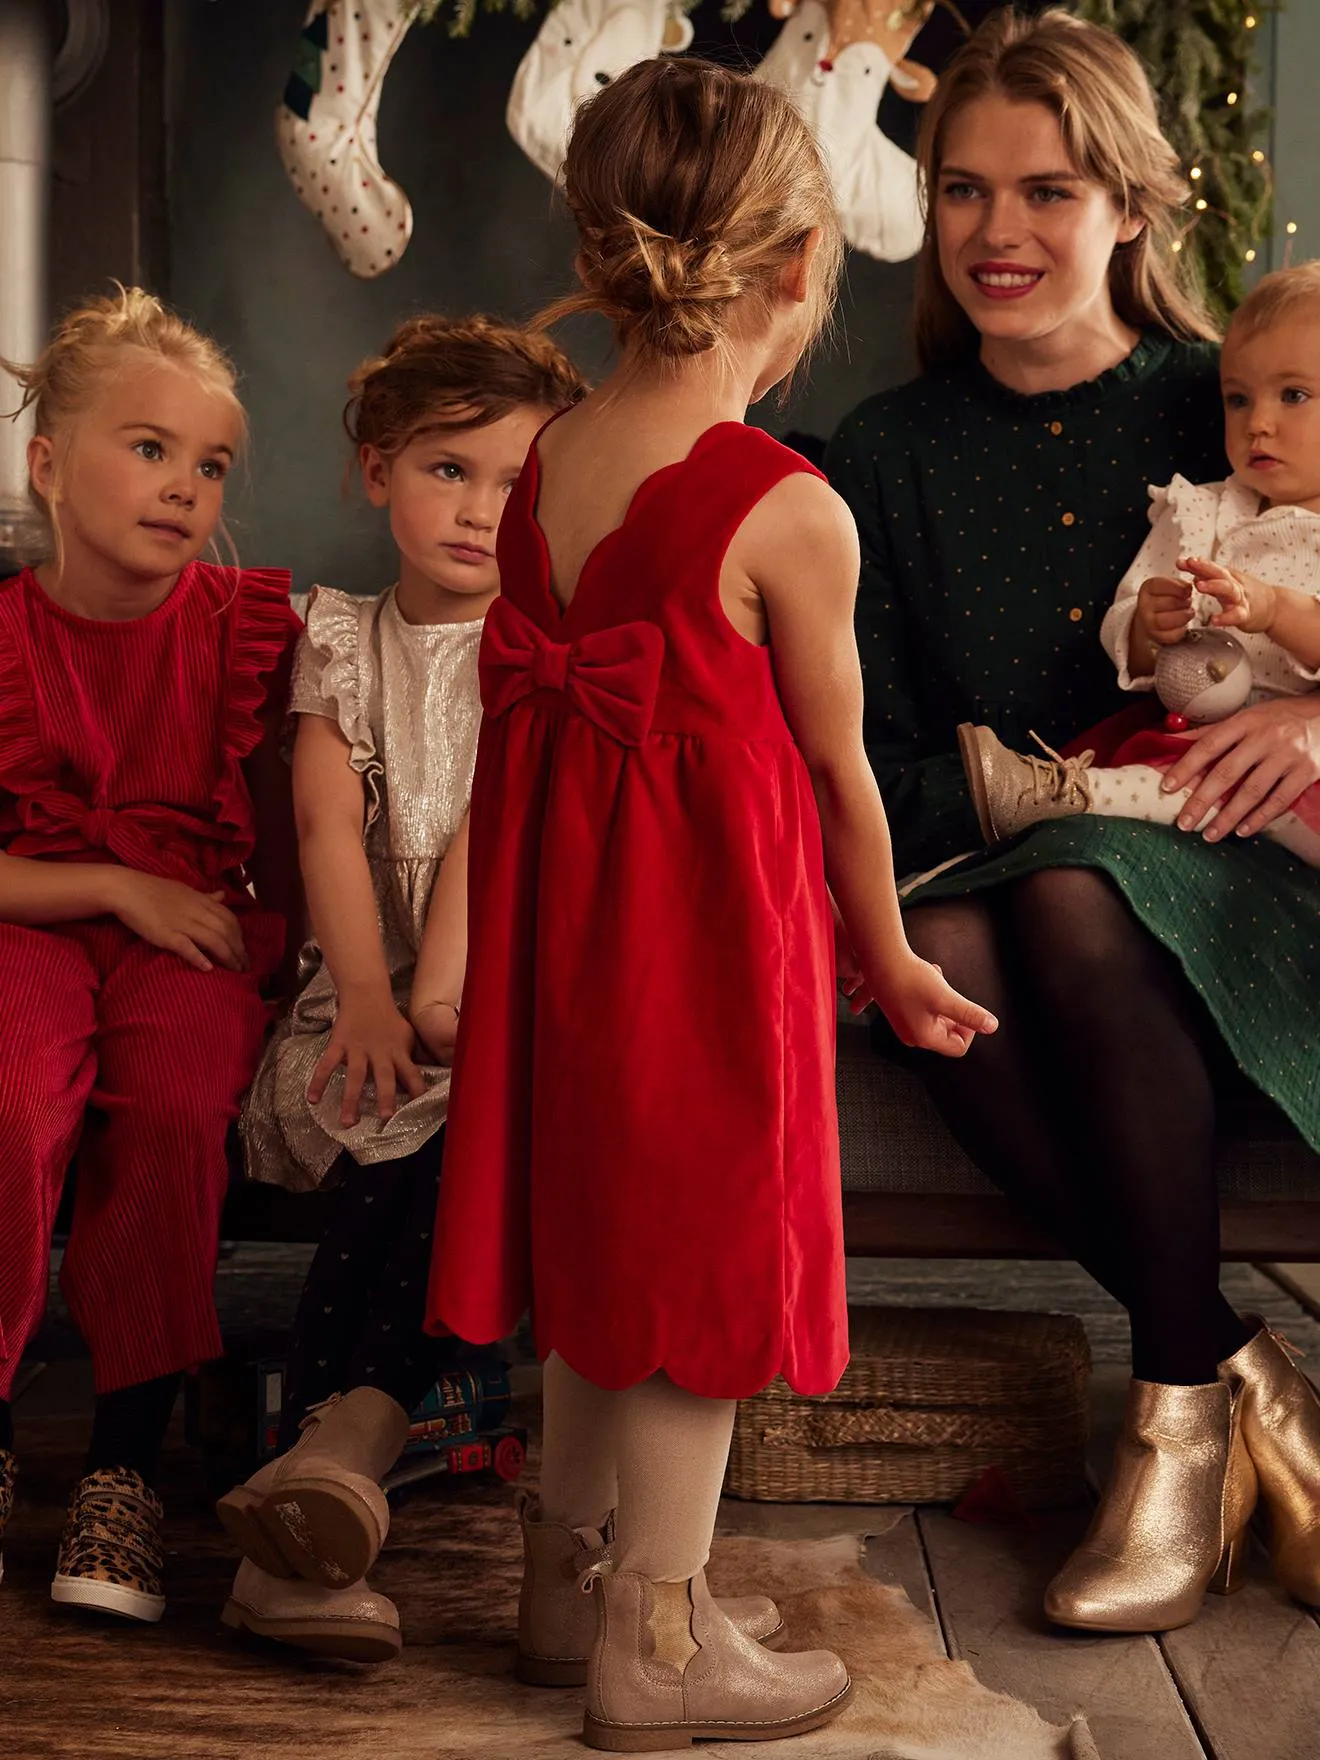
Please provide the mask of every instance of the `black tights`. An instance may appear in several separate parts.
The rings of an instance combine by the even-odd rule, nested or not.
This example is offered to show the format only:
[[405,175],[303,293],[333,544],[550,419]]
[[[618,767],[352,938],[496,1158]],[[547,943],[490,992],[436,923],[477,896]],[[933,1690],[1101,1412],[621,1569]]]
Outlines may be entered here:
[[337,1170],[341,1175],[327,1228],[309,1269],[296,1314],[286,1375],[280,1434],[280,1448],[290,1447],[308,1407],[356,1386],[374,1385],[410,1412],[429,1389],[453,1348],[453,1341],[429,1337],[422,1331],[444,1134],[443,1129],[411,1155],[363,1167],[345,1154]]
[[[95,1396],[91,1438],[85,1464],[86,1473],[109,1468],[130,1468],[138,1472],[148,1484],[154,1484],[160,1455],[182,1378],[180,1371]],[[12,1451],[14,1444],[14,1422],[11,1402],[0,1399],[0,1451]]]
[[1206,1062],[1215,1032],[1173,958],[1139,924],[1115,887],[1100,872],[1063,868],[1042,871],[975,897],[913,907],[906,918],[911,945],[941,966],[952,985],[999,1015],[999,1033],[977,1041],[965,1060],[922,1058],[920,1073],[954,1135],[990,1179],[1038,1220],[1129,1311],[1135,1377],[1152,1382],[1198,1384],[1215,1380],[1216,1366],[1251,1335],[1219,1291],[1219,1202],[1212,1155],[1215,1122],[1214,1085]]

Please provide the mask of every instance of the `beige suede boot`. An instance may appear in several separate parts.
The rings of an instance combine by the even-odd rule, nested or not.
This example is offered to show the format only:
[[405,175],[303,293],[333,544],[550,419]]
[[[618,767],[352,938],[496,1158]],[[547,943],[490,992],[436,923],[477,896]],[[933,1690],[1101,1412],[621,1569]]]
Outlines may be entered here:
[[687,1747],[696,1739],[766,1741],[802,1734],[831,1722],[849,1702],[853,1689],[844,1663],[830,1651],[777,1655],[736,1630],[712,1600],[701,1572],[686,1584],[664,1584],[597,1564],[584,1573],[583,1586],[600,1598],[599,1624],[589,1664],[583,1740],[594,1749],[615,1752],[657,1752]]
[[964,722],[957,730],[964,770],[984,841],[991,848],[1042,821],[1078,815],[1091,808],[1091,788],[1087,773],[1095,755],[1092,751],[1065,760],[1038,739],[1045,758],[1016,753],[1003,746],[990,728]]
[[[613,1516],[608,1516],[604,1533],[589,1529],[573,1529],[544,1521],[538,1501],[528,1493],[520,1493],[517,1504],[523,1539],[524,1572],[519,1601],[519,1629],[516,1675],[524,1684],[547,1687],[582,1687],[587,1681],[588,1659],[596,1632],[598,1598],[583,1593],[578,1586],[583,1572],[596,1563],[608,1561],[613,1540]],[[778,1608],[767,1596],[724,1599],[717,1604],[728,1619],[752,1641],[774,1646],[785,1630]]]
[[245,1558],[240,1564],[231,1593],[221,1613],[221,1621],[228,1629],[246,1632],[299,1649],[315,1656],[367,1663],[389,1660],[402,1649],[398,1610],[388,1598],[371,1590],[364,1581],[342,1590],[329,1590],[296,1580],[273,1578]]
[[273,1577],[298,1576],[328,1589],[345,1589],[361,1581],[373,1565],[389,1529],[388,1505],[379,1483],[398,1458],[408,1433],[409,1415],[392,1398],[374,1388],[362,1386],[313,1408],[303,1422],[301,1438],[293,1448],[220,1499],[216,1510],[229,1535],[252,1562]]

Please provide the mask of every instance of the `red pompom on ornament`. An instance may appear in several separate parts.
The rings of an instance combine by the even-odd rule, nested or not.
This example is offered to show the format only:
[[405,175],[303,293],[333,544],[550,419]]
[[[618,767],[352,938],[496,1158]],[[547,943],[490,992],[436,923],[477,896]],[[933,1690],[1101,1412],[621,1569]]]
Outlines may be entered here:
[[1185,715],[1170,711],[1164,718],[1164,729],[1171,734],[1185,733],[1190,725]]

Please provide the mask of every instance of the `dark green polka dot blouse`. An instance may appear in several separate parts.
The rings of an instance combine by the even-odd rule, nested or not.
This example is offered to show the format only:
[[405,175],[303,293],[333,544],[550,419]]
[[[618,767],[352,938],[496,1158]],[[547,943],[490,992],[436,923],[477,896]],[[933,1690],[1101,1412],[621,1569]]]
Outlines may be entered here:
[[1148,530],[1146,485],[1165,485],[1178,471],[1195,483],[1226,474],[1215,350],[1149,335],[1118,368],[1064,392],[1022,397],[999,384],[975,361],[871,398],[845,419],[829,447],[825,470],[857,519],[863,557],[856,623],[866,694],[865,740],[892,819],[899,871],[923,870],[977,843],[953,733],[962,719],[988,723],[1013,747],[1022,747],[1032,729],[1059,745],[1123,705],[1113,666],[1099,643],[1099,625]]
[[[1112,372],[1065,392],[1026,397],[1008,391],[973,362],[870,399],[843,422],[828,451],[826,470],[857,518],[863,558],[856,627],[866,686],[865,741],[891,817],[899,873],[922,871],[980,844],[953,733],[960,719],[984,721],[1020,750],[1033,728],[1055,745],[1081,733],[1125,701],[1098,638],[1100,621],[1148,529],[1146,489],[1181,473],[1194,482],[1219,479],[1226,472],[1214,350],[1149,336]],[[909,898],[909,904],[990,889],[1046,866],[1086,866],[1105,871],[1147,929],[1179,960],[1242,1070],[1282,1107],[1315,1149],[1320,1145],[1320,972],[1320,874],[1262,837],[1209,844],[1196,835],[1128,820],[1082,816],[1042,825],[999,852],[956,866]]]

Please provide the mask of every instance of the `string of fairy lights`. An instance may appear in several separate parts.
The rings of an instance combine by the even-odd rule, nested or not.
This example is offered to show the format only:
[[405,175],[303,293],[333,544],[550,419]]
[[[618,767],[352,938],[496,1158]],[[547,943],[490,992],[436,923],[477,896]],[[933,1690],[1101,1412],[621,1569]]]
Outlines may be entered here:
[[[1192,219],[1172,245],[1173,252],[1181,252],[1203,215],[1214,214],[1232,231],[1235,227],[1235,216],[1223,207],[1217,206],[1205,192],[1210,184],[1204,163],[1194,163],[1188,173],[1192,194]],[[1250,153],[1250,161],[1264,181],[1264,207],[1266,214],[1272,210],[1274,190],[1273,172],[1266,151],[1256,146]],[[1296,220],[1289,219],[1283,225],[1284,247],[1281,266],[1288,267],[1292,260],[1295,239],[1299,229]],[[1259,254],[1258,246],[1252,242],[1242,249],[1241,260],[1246,265],[1256,264]],[[1234,108],[1242,101],[1242,93],[1235,89],[1229,89],[1222,100],[1227,107]],[[1255,31],[1260,22],[1256,12],[1248,10],[1242,20],[1243,29]],[[1214,154],[1202,154],[1202,158],[1208,161],[1212,170],[1217,167]]]

